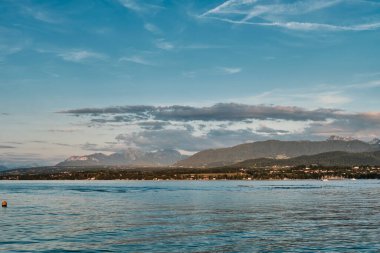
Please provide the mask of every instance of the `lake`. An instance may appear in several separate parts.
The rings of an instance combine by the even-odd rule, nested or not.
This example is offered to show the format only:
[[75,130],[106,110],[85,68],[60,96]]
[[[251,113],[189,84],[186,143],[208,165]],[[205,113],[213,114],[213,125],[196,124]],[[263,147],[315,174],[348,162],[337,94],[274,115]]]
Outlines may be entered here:
[[326,182],[318,181],[0,181],[0,199],[8,200],[8,207],[0,209],[0,252],[195,252],[380,252],[380,180],[344,180]]

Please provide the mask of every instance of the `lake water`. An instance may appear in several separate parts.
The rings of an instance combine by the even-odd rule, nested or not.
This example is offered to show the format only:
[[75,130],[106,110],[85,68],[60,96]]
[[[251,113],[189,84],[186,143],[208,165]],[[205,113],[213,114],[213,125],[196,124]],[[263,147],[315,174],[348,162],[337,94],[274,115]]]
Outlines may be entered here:
[[372,180],[364,180],[348,181],[317,181],[65,181],[0,181],[0,199],[8,200],[8,208],[0,208],[0,252],[76,252],[274,252],[380,252],[380,181]]

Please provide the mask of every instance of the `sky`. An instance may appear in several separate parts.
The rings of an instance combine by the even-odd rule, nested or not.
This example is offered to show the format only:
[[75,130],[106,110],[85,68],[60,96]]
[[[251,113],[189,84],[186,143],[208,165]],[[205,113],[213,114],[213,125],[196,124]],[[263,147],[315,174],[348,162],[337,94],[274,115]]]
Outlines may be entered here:
[[269,139],[292,140],[323,140],[332,135],[351,137],[367,141],[380,136],[380,2],[376,0],[193,0],[139,0],[23,1],[0,0],[0,164],[8,166],[52,165],[73,155],[87,155],[95,152],[110,153],[132,148],[148,151],[163,149],[175,149],[187,155],[205,149],[231,146],[243,143]]

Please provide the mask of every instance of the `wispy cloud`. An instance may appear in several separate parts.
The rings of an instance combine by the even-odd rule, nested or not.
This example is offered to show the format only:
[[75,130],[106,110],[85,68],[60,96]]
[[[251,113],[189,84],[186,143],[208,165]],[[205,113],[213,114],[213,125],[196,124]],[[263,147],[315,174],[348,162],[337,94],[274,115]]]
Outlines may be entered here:
[[156,40],[155,43],[156,47],[163,50],[169,51],[174,49],[175,48],[174,44],[171,43],[163,39],[158,39],[160,40]]
[[279,129],[275,129],[267,126],[263,124],[261,124],[256,130],[256,132],[261,133],[273,135],[274,134],[278,135],[285,134],[289,133],[289,131]]
[[242,70],[241,68],[225,67],[220,67],[218,68],[222,73],[227,74],[236,74],[241,72]]
[[361,31],[376,30],[380,28],[380,22],[367,24],[363,24],[347,26],[343,26],[327,24],[319,23],[297,22],[254,22],[235,20],[230,19],[226,18],[210,17],[213,19],[229,23],[236,24],[248,25],[268,27],[278,27],[287,29],[291,30],[308,31],[318,31],[322,30],[327,31]]
[[352,99],[339,93],[340,92],[326,92],[318,94],[315,97],[317,101],[319,104],[323,104],[325,106],[335,106],[339,105],[346,104],[352,101]]
[[139,5],[137,1],[133,0],[119,0],[120,3],[125,7],[134,11],[135,11],[139,12],[144,10],[144,9],[140,4]]
[[243,69],[239,67],[215,67],[211,68],[203,68],[191,70],[184,71],[181,73],[183,77],[189,78],[193,78],[203,76],[211,76],[230,75],[234,75],[239,73],[243,71]]
[[3,56],[15,54],[19,52],[23,49],[21,46],[12,46],[0,44],[0,57]]
[[[341,23],[333,22],[316,22],[308,17],[308,13],[320,12],[340,4],[359,4],[367,8],[380,8],[380,6],[375,6],[365,1],[356,1],[354,0],[349,2],[340,0],[329,1],[323,0],[316,0],[296,1],[292,3],[287,3],[284,1],[269,1],[264,3],[256,0],[229,0],[211,9],[200,15],[201,18],[208,18],[239,25],[248,25],[268,27],[278,27],[290,30],[309,31],[317,31],[321,30],[328,31],[360,31],[375,30],[380,28],[380,20],[373,17],[373,22],[369,23],[364,22],[369,17],[362,17],[358,19],[352,19],[347,22],[342,21]],[[322,17],[328,17],[335,16],[332,12],[327,12]]]
[[144,1],[136,0],[118,0],[118,1],[122,6],[135,12],[140,13],[156,12],[162,9],[163,9],[163,7],[155,4],[149,4],[142,2]]
[[349,136],[366,139],[380,135],[380,112],[366,112],[356,113],[335,109],[323,108],[312,110],[300,107],[288,106],[254,105],[230,103],[222,103],[203,107],[173,105],[169,106],[151,106],[147,105],[98,108],[88,108],[69,110],[61,113],[85,117],[91,124],[96,123],[100,127],[105,126],[122,127],[126,125],[135,125],[139,127],[131,131],[118,135],[115,139],[129,147],[135,147],[150,150],[161,148],[171,148],[192,151],[197,151],[202,149],[228,146],[250,141],[256,141],[271,138],[292,140],[299,139],[322,139],[331,135]]
[[308,108],[347,106],[353,105],[357,102],[363,101],[364,97],[357,95],[358,91],[363,91],[369,94],[374,93],[369,90],[380,87],[380,80],[374,80],[365,82],[349,84],[334,84],[330,83],[317,85],[312,87],[298,88],[293,89],[289,88],[283,89],[279,88],[263,92],[253,96],[232,98],[227,101],[234,102],[238,101],[244,103],[264,103],[277,104],[303,106],[307,105]]
[[27,4],[21,4],[21,2],[17,2],[16,4],[19,5],[21,12],[26,16],[32,17],[36,20],[47,23],[54,24],[58,24],[63,22],[63,18],[59,15],[51,10],[48,9],[42,6],[35,4],[34,5],[30,4],[26,5]]
[[118,60],[121,62],[125,61],[126,62],[130,62],[143,65],[153,66],[154,64],[150,61],[141,56],[135,55],[134,56],[128,57],[122,57]]
[[48,132],[55,133],[72,133],[81,131],[80,129],[76,128],[68,128],[64,129],[49,129]]
[[116,136],[116,140],[123,143],[128,146],[137,147],[146,150],[169,149],[173,149],[191,151],[197,151],[213,147],[214,148],[235,145],[243,142],[257,140],[259,136],[248,130],[239,130],[235,131],[223,130],[213,130],[203,136],[196,136],[186,130],[162,130],[160,131],[146,131],[123,134]]
[[6,153],[0,153],[0,159],[3,165],[4,165],[9,168],[22,167],[27,167],[40,166],[49,165],[49,161],[43,158],[40,154],[32,153],[18,153],[8,152]]
[[[78,115],[95,115],[95,119],[98,116],[107,115],[112,117],[111,122],[132,122],[138,119],[143,120],[147,120],[151,119],[158,120],[190,121],[194,120],[211,121],[238,121],[248,119],[280,119],[298,121],[302,121],[311,120],[316,121],[325,120],[329,118],[334,118],[339,114],[339,110],[327,109],[307,110],[299,107],[283,106],[251,105],[232,103],[220,103],[212,106],[206,107],[178,106],[180,105],[166,106],[150,106],[146,105],[136,106],[127,106],[100,108],[86,108],[63,111],[59,113]],[[103,121],[108,123],[108,120]]]
[[380,80],[374,80],[364,83],[358,83],[350,85],[348,85],[343,88],[347,89],[364,89],[364,88],[368,89],[380,87]]
[[106,58],[107,57],[103,54],[91,51],[85,50],[72,50],[70,51],[69,51],[58,53],[58,56],[62,58],[62,59],[66,61],[77,62],[81,62],[92,59],[98,60],[102,60]]
[[0,25],[0,62],[9,56],[11,56],[20,53],[29,47],[31,43],[30,39],[24,37],[23,33],[15,29],[8,28],[2,27]]
[[16,148],[14,146],[2,145],[0,145],[0,149],[11,149]]
[[180,49],[189,50],[202,50],[219,49],[225,49],[229,47],[224,45],[206,44],[189,44],[187,45],[182,45],[181,44]]
[[145,29],[150,32],[154,34],[162,34],[162,31],[155,25],[151,23],[146,23],[144,26]]

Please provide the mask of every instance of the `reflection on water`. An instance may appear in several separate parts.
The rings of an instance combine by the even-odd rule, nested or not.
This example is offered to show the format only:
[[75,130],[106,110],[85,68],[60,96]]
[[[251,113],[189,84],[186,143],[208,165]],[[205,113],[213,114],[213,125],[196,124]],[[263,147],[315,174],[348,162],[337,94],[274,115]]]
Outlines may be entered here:
[[8,200],[8,208],[0,209],[0,252],[28,252],[32,251],[49,252],[81,251],[86,252],[205,252],[215,251],[224,252],[250,252],[261,251],[292,252],[313,252],[318,251],[333,252],[380,252],[380,181],[358,181],[214,181],[210,182],[196,181],[161,181],[157,182],[137,181],[78,181],[0,182],[0,199]]

